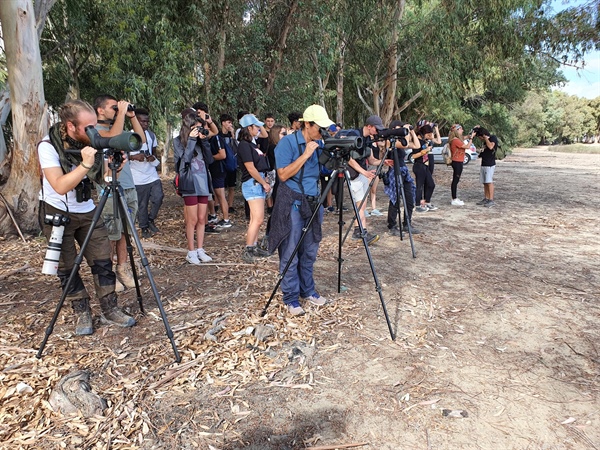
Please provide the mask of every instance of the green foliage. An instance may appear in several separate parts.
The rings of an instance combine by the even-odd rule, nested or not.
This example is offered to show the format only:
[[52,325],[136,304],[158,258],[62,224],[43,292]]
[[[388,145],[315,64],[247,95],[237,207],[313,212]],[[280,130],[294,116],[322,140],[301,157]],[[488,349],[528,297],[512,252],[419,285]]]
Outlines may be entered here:
[[[344,71],[344,115],[347,126],[360,124],[369,111],[383,106],[388,58],[398,53],[396,102],[399,106],[420,92],[420,97],[401,113],[403,120],[415,121],[424,117],[438,121],[446,127],[457,121],[468,127],[479,123],[500,136],[508,146],[521,142],[533,143],[539,128],[521,125],[540,112],[519,106],[531,91],[541,92],[562,80],[556,58],[579,62],[585,53],[598,44],[598,33],[592,33],[599,16],[595,8],[568,8],[558,16],[549,13],[550,0],[479,0],[407,0],[399,22],[391,23],[399,4],[397,0],[303,0],[288,20],[292,1],[264,0],[211,2],[203,0],[58,0],[52,9],[41,41],[46,95],[51,106],[60,106],[69,92],[79,89],[80,97],[91,101],[97,94],[107,92],[151,109],[153,126],[169,123],[178,126],[180,110],[199,100],[207,101],[214,117],[226,111],[234,116],[239,109],[273,113],[282,123],[291,110],[302,110],[309,104],[323,100],[331,116],[335,115],[338,71]],[[573,120],[587,123],[581,129],[573,124],[561,129],[565,114],[551,113],[547,106],[555,100],[546,98],[538,125],[544,123],[543,137],[573,137],[589,126],[588,112],[572,114]],[[265,91],[271,65],[281,49],[283,57],[271,94]],[[278,42],[287,19],[291,27],[285,48]],[[340,66],[341,48],[345,48],[345,66]],[[596,130],[600,123],[598,116],[594,116]]]

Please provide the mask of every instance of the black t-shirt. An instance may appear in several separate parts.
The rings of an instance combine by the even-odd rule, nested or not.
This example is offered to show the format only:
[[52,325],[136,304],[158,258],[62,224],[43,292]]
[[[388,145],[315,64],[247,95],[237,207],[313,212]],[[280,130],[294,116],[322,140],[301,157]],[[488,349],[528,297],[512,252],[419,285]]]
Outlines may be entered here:
[[406,165],[406,150],[403,148],[397,148],[393,147],[391,151],[388,155],[386,159],[389,159],[394,160],[394,156],[392,152],[396,152],[398,159],[399,167],[407,166]]
[[[420,145],[420,149],[413,149],[411,153],[413,156],[414,163],[415,164],[423,164],[428,161],[431,161],[433,158],[431,154],[423,155],[419,157],[415,157],[414,155],[430,147],[430,151],[433,145],[432,141],[419,138]],[[428,158],[424,159],[425,155]]]
[[494,135],[489,136],[489,141],[493,143],[495,146],[491,149],[488,148],[484,139],[483,144],[484,149],[480,156],[482,160],[481,161],[481,166],[495,166],[496,163],[495,152],[498,146],[498,138]]
[[238,166],[241,168],[242,176],[241,182],[245,182],[252,178],[245,166],[244,162],[252,162],[258,172],[265,172],[270,170],[268,161],[266,157],[258,148],[254,143],[243,140],[239,142],[238,151]]
[[[223,164],[223,160],[218,160],[214,159],[216,160],[209,166],[210,173],[213,178],[225,178],[225,172]],[[223,139],[225,136],[220,133],[209,140],[211,151],[214,157],[219,153],[220,149],[224,149]]]

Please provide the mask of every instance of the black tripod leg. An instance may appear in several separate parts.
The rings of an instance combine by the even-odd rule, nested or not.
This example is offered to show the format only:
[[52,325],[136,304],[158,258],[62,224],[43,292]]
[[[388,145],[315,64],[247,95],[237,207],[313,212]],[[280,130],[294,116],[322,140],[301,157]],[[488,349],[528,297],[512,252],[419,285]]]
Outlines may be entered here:
[[[144,267],[155,299],[161,315],[167,336],[169,339],[175,355],[176,362],[181,362],[181,357],[175,343],[173,333],[168,322],[165,311],[152,274],[139,237],[135,228],[132,217],[128,214],[123,214],[123,216],[127,221],[132,232],[132,236],[141,259],[143,267]],[[123,210],[124,200],[122,187],[118,185],[118,193],[117,195],[120,199],[120,205]]]
[[326,198],[328,192],[330,191],[337,176],[338,170],[334,170],[326,188],[322,193],[319,199],[319,207],[316,208],[307,224],[304,228],[301,237],[287,263],[283,271],[279,275],[275,286],[269,299],[263,309],[260,315],[263,318],[266,314],[267,310],[271,303],[284,277],[298,252],[307,233],[310,229],[312,224],[319,212],[323,202]]
[[404,214],[407,216],[407,225],[412,254],[414,259],[416,257],[416,253],[413,238],[411,220],[408,220],[409,215],[406,210],[407,206],[405,193],[404,190],[404,181],[401,175],[400,171],[400,167],[399,160],[397,152],[393,152],[394,164],[394,173],[396,188],[396,194],[398,214],[398,220],[401,240],[403,239],[401,211],[399,203],[401,197],[404,210]]
[[338,236],[338,285],[337,292],[341,294],[341,275],[342,265],[344,260],[342,257],[342,246],[343,240],[342,236],[343,232],[343,227],[345,223],[343,219],[343,206],[344,177],[344,173],[340,170],[338,174],[337,199],[337,204],[339,205],[338,218],[338,229],[339,227]]
[[133,253],[133,247],[132,247],[128,229],[128,222],[126,216],[129,216],[128,212],[128,206],[121,186],[119,186],[119,200],[118,202],[119,212],[121,216],[121,220],[123,232],[125,238],[127,253],[128,253],[131,270],[133,275],[140,312],[145,316],[145,311],[143,305],[143,301]]
[[[359,215],[357,205],[351,197],[351,202],[357,219],[363,243],[367,256],[376,287],[376,290],[379,296],[392,341],[395,340],[395,335],[393,331],[391,323],[382,293],[382,288],[377,276],[373,261],[367,241],[366,233]],[[351,196],[351,191],[350,176],[348,170],[345,170],[346,185]]]
[[99,205],[97,207],[87,234],[74,261],[74,265],[72,269],[68,280],[64,288],[60,299],[50,323],[45,332],[44,338],[36,355],[39,360],[42,356],[43,351],[52,332],[61,309],[63,305],[74,278],[80,267],[85,251],[101,215],[102,211],[110,193],[110,187],[107,187],[100,199]]

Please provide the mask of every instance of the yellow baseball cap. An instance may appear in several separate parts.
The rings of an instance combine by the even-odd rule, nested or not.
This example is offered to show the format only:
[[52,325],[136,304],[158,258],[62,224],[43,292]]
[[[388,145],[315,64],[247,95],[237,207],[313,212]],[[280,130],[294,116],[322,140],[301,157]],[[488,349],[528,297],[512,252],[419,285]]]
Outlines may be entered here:
[[306,108],[303,114],[303,117],[298,120],[308,122],[313,122],[323,128],[327,128],[335,122],[330,120],[326,111],[322,106],[314,104]]

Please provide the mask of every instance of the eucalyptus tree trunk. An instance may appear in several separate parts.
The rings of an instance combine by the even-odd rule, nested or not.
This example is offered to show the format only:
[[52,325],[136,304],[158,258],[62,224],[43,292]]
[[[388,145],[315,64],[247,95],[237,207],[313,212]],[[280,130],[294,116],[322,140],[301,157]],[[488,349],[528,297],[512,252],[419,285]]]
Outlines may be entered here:
[[392,33],[390,41],[389,52],[387,56],[387,70],[386,77],[383,89],[383,103],[379,114],[384,124],[388,124],[393,116],[396,105],[397,76],[398,66],[398,26],[403,14],[405,6],[405,0],[399,0],[396,4],[392,21]]
[[275,47],[276,56],[272,60],[269,69],[267,80],[266,82],[265,97],[270,96],[273,90],[275,81],[275,76],[280,70],[283,58],[283,54],[285,49],[288,36],[293,22],[293,18],[298,8],[299,0],[291,0],[289,3],[289,8],[278,37]]
[[343,125],[344,97],[344,76],[345,62],[346,42],[343,40],[341,40],[339,50],[339,69],[337,75],[337,90],[336,95],[337,99],[336,122]]
[[[167,122],[166,129],[166,134],[165,138],[164,149],[161,156],[161,175],[166,176],[169,174],[168,162],[170,146],[171,148],[173,129],[171,122]],[[165,117],[167,114],[165,110]]]
[[[10,176],[2,191],[22,230],[26,232],[34,232],[40,229],[37,220],[39,181],[39,167],[36,144],[48,131],[48,113],[44,96],[41,59],[33,5],[31,0],[0,1],[0,19],[4,41],[12,110],[14,147],[7,160],[10,167]],[[15,230],[6,211],[6,207],[3,203],[0,207],[0,235],[12,234]]]

